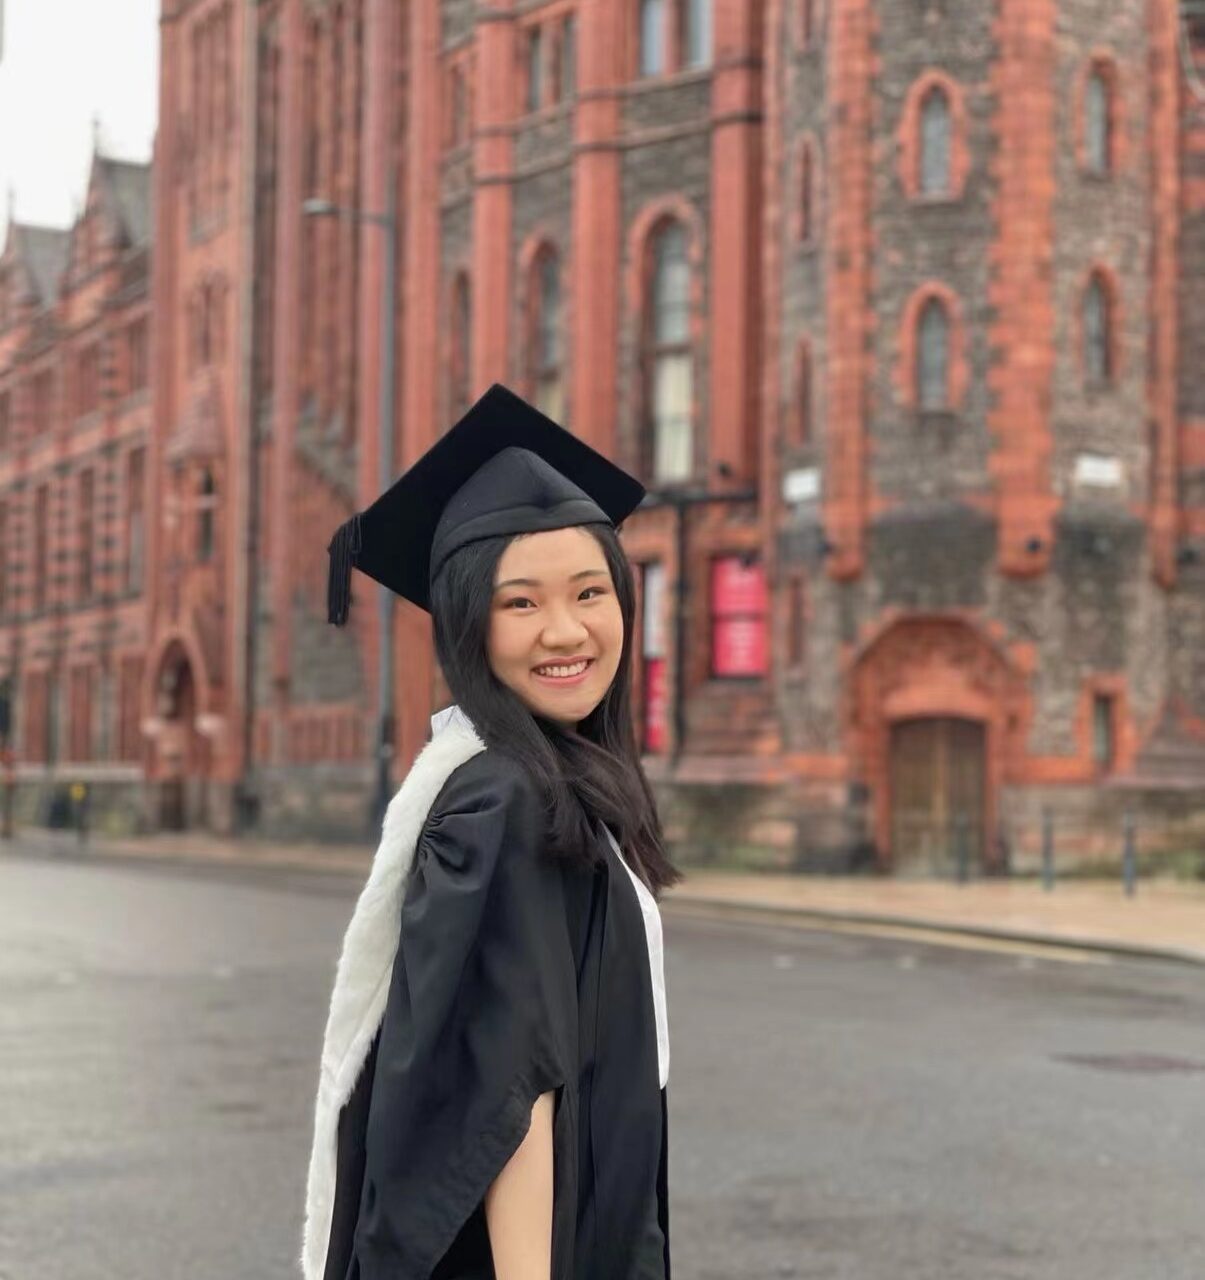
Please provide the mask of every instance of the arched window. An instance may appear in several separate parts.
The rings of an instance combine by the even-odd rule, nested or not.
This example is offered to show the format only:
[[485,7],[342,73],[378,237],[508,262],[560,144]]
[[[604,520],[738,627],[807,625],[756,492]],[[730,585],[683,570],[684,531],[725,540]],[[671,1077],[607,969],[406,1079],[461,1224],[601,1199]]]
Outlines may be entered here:
[[1090,171],[1097,174],[1107,174],[1111,168],[1112,115],[1110,84],[1103,68],[1095,67],[1090,73],[1085,86],[1083,125],[1086,163]]
[[922,306],[918,326],[916,382],[918,405],[923,411],[939,411],[949,408],[949,318],[944,304],[937,298],[931,298]]
[[646,358],[649,380],[647,398],[652,450],[652,479],[659,484],[687,479],[692,469],[693,356],[690,344],[690,297],[691,281],[686,228],[680,222],[669,221],[662,224],[651,238],[651,291]]
[[805,47],[810,46],[813,41],[815,33],[815,0],[797,0],[799,8],[799,29],[800,43]]
[[577,33],[576,16],[571,12],[566,18],[563,25],[560,48],[560,98],[574,98],[576,93]]
[[919,186],[922,195],[941,195],[950,191],[950,167],[951,120],[949,99],[944,89],[935,85],[926,92],[921,104],[920,119],[920,159]]
[[466,75],[464,67],[458,64],[452,68],[450,93],[451,97],[448,141],[450,146],[457,146],[467,140],[469,134],[468,121],[468,97]]
[[197,560],[203,563],[210,561],[214,555],[215,543],[216,488],[212,473],[207,469],[202,472],[198,487],[197,522]]
[[449,397],[451,414],[454,419],[462,416],[469,406],[469,392],[471,377],[471,291],[467,273],[461,272],[454,281],[451,302],[451,358],[449,362]]
[[813,240],[815,232],[815,171],[813,149],[810,143],[803,146],[800,155],[799,190],[799,240],[806,245]]
[[528,33],[527,56],[527,111],[532,112],[539,110],[543,101],[543,40],[542,29],[537,26]]
[[648,76],[661,74],[665,69],[665,0],[639,0],[640,5],[639,58],[640,75]]
[[529,343],[530,361],[529,374],[534,402],[543,413],[561,424],[564,420],[561,275],[559,257],[553,249],[547,248],[536,257],[532,275]]
[[712,5],[715,0],[679,0],[681,43],[684,65],[689,68],[701,68],[710,64],[712,57]]
[[814,398],[812,356],[810,345],[806,343],[800,349],[798,365],[798,378],[796,394],[796,444],[801,445],[811,444],[814,427]]
[[1083,296],[1083,362],[1086,382],[1093,387],[1108,383],[1112,379],[1111,302],[1108,286],[1100,273],[1093,273]]

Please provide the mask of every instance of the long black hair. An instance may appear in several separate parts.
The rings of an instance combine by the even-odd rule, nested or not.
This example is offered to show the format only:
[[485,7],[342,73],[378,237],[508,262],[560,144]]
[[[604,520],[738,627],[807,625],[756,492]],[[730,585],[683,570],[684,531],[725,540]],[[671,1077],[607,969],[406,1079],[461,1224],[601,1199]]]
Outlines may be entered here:
[[633,722],[631,680],[636,594],[632,569],[613,527],[601,524],[579,526],[594,537],[604,553],[620,606],[624,632],[620,660],[610,687],[594,710],[574,730],[534,712],[493,673],[487,657],[496,567],[514,535],[503,535],[466,544],[449,558],[430,588],[435,647],[447,686],[487,746],[512,757],[528,769],[545,798],[549,819],[548,836],[554,854],[593,862],[591,820],[605,822],[654,894],[683,878],[666,853],[656,803],[641,766]]

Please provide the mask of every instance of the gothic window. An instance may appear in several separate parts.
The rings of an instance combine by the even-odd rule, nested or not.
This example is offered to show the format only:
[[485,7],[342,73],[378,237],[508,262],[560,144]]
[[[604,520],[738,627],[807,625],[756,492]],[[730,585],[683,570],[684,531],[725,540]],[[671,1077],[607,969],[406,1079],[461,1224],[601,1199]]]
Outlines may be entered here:
[[571,13],[565,19],[562,34],[560,50],[560,89],[562,98],[570,99],[576,95],[577,28],[576,17]]
[[815,172],[813,148],[809,142],[804,145],[800,153],[799,188],[799,241],[804,244],[811,243],[814,237],[815,227]]
[[467,273],[460,272],[453,283],[451,301],[451,358],[449,364],[449,393],[451,416],[457,420],[469,407],[471,376],[471,290]]
[[652,447],[652,477],[655,483],[672,483],[687,479],[692,471],[693,354],[690,341],[690,302],[691,280],[686,228],[679,222],[667,221],[658,228],[651,239],[651,294],[648,310],[646,365],[649,376],[646,395]]
[[816,0],[797,0],[798,6],[800,42],[804,47],[810,46],[814,38],[815,32],[815,6]]
[[122,659],[120,670],[118,758],[124,761],[138,761],[141,753],[140,710],[143,661],[140,657],[127,657]]
[[950,188],[951,119],[949,99],[944,89],[934,86],[926,92],[921,104],[920,119],[920,163],[919,182],[921,194],[932,196],[948,194]]
[[1093,273],[1083,297],[1083,361],[1086,380],[1090,386],[1100,386],[1108,383],[1112,376],[1111,307],[1108,287],[1100,273]]
[[539,110],[543,102],[543,30],[537,26],[528,33],[527,44],[527,111],[532,112]]
[[806,445],[811,443],[813,434],[813,409],[814,395],[811,347],[806,343],[800,348],[796,397],[796,420],[795,441],[797,445]]
[[466,141],[469,135],[468,118],[468,99],[466,75],[463,65],[457,64],[452,67],[450,74],[451,79],[450,92],[450,117],[448,139],[449,145],[455,147]]
[[49,512],[50,494],[48,485],[42,484],[35,492],[34,504],[33,607],[36,614],[45,609],[49,596]]
[[127,390],[132,393],[145,389],[148,384],[149,367],[148,362],[148,327],[145,319],[141,319],[130,324],[126,331],[127,357]]
[[78,598],[82,602],[87,602],[93,594],[94,580],[94,474],[90,468],[80,472],[78,487],[78,504],[77,515],[78,579],[77,584]]
[[81,351],[77,359],[76,372],[76,416],[83,417],[95,411],[100,406],[100,352],[99,343],[92,343]]
[[665,0],[639,0],[640,5],[639,58],[640,75],[649,76],[661,74],[665,69],[666,56],[665,43]]
[[32,385],[32,429],[35,434],[49,431],[53,424],[53,409],[54,389],[53,372],[47,368],[34,377]]
[[71,669],[69,684],[69,703],[70,713],[68,729],[68,748],[69,758],[74,761],[86,761],[92,759],[93,749],[92,735],[93,725],[93,687],[92,670],[90,666],[81,665]]
[[939,411],[949,408],[949,318],[944,304],[938,298],[930,298],[922,307],[918,327],[916,381],[918,405],[923,411]]
[[530,380],[534,402],[541,411],[560,424],[564,422],[563,363],[563,339],[560,261],[555,251],[548,247],[536,257],[531,282],[531,310],[529,343],[530,361]]
[[1097,174],[1107,174],[1111,167],[1111,95],[1109,82],[1103,69],[1095,66],[1089,75],[1085,89],[1083,122],[1086,160],[1090,171]]
[[212,472],[207,469],[202,472],[198,486],[197,519],[197,558],[199,562],[206,563],[213,559],[215,547],[216,510],[216,486]]
[[1099,692],[1094,694],[1092,702],[1093,758],[1096,765],[1101,772],[1108,772],[1114,765],[1116,754],[1115,729],[1115,700],[1111,695]]
[[680,0],[681,45],[684,65],[689,68],[701,68],[710,64],[712,57],[712,6],[715,0]]
[[145,449],[140,447],[131,451],[127,458],[126,481],[127,526],[128,537],[125,572],[125,587],[128,592],[135,593],[141,590],[145,549]]

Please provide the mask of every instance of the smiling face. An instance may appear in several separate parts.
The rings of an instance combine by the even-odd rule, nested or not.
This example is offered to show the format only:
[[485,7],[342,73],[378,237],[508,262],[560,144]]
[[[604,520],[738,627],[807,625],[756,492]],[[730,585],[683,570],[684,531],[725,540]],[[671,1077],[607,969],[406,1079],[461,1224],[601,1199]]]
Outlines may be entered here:
[[533,712],[572,728],[599,705],[611,684],[620,661],[624,636],[621,608],[602,548],[588,531],[578,526],[517,536],[507,545],[495,572],[487,647],[490,670]]

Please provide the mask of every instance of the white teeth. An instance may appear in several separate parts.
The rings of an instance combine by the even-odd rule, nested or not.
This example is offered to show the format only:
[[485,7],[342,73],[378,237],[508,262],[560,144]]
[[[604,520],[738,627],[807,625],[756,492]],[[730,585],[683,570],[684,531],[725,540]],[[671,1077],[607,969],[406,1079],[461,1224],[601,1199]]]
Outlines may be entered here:
[[570,666],[543,667],[535,669],[538,674],[557,677],[565,677],[575,675],[585,670],[588,663],[584,661]]

